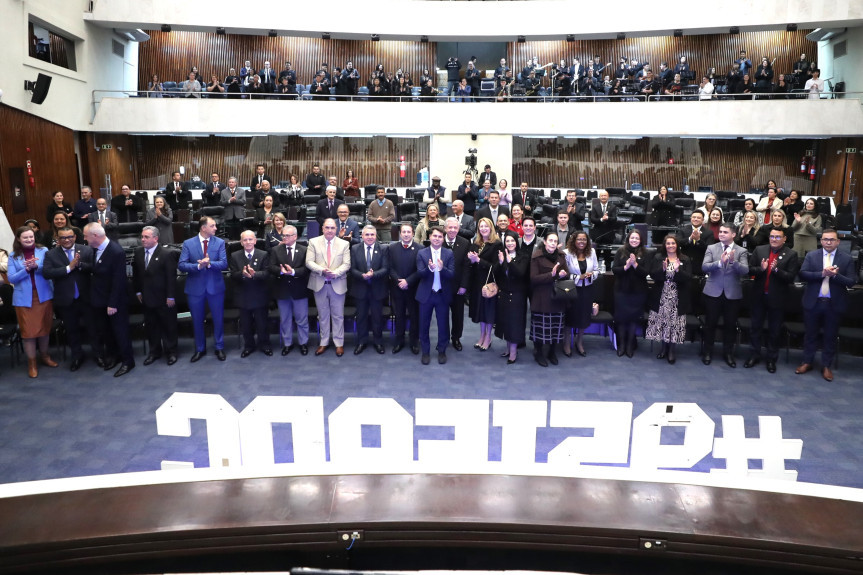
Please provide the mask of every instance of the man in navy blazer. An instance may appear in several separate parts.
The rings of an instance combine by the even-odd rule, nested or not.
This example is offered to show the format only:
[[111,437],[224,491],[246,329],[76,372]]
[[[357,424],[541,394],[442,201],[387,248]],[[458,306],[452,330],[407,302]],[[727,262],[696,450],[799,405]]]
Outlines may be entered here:
[[160,244],[159,228],[152,226],[144,226],[141,235],[141,246],[135,249],[132,266],[133,272],[133,285],[136,296],[143,306],[144,317],[150,349],[149,354],[142,363],[146,366],[151,365],[165,353],[169,367],[177,362],[178,337],[178,322],[175,296],[177,279],[178,252]]
[[409,342],[412,353],[419,354],[419,307],[416,297],[419,275],[416,264],[417,255],[422,246],[414,241],[414,234],[412,225],[405,223],[400,226],[399,242],[389,244],[388,249],[391,304],[395,318],[393,354],[397,353],[403,349],[405,341],[405,330],[408,317],[410,317]]
[[184,241],[178,266],[179,270],[188,274],[184,291],[186,295],[193,322],[196,351],[191,358],[191,362],[198,362],[206,353],[206,343],[204,327],[205,305],[209,307],[213,322],[216,357],[221,361],[225,361],[223,320],[224,306],[225,284],[222,273],[228,266],[225,243],[221,238],[216,237],[216,224],[213,218],[204,216],[199,220],[200,230],[198,235]]
[[[382,333],[383,319],[382,315],[383,301],[387,294],[388,260],[386,248],[376,240],[377,236],[375,227],[367,224],[362,231],[362,242],[351,247],[351,274],[352,282],[351,291],[357,307],[357,344],[353,355],[359,355],[367,347],[369,323],[371,323],[374,349],[381,355],[385,352]],[[371,313],[371,322],[368,321]]]
[[88,332],[82,318],[89,314],[90,271],[93,260],[92,249],[85,245],[75,244],[76,235],[72,228],[66,227],[58,230],[59,245],[49,250],[45,257],[43,267],[43,277],[54,282],[54,311],[63,322],[71,350],[71,371],[78,371],[85,358],[82,347],[82,342]]
[[322,229],[325,219],[332,219],[335,221],[338,219],[337,208],[345,202],[335,197],[336,191],[334,186],[328,186],[326,190],[326,198],[318,201],[316,208],[315,217]]
[[[257,239],[253,231],[247,230],[241,233],[241,242],[243,249],[232,253],[230,260],[231,279],[235,282],[234,303],[240,311],[240,324],[244,342],[244,348],[240,357],[245,358],[258,349],[267,356],[272,356],[272,352],[267,325],[269,296],[269,257],[268,253],[255,247]],[[257,345],[255,340],[257,334]]]
[[454,275],[454,258],[452,250],[443,249],[444,231],[439,227],[432,227],[429,233],[430,246],[419,251],[416,260],[417,271],[420,277],[416,297],[420,305],[420,340],[422,351],[422,365],[430,364],[430,328],[432,312],[436,313],[438,333],[437,349],[439,364],[445,364],[447,360],[446,352],[449,336],[449,304],[452,297],[451,285]]
[[129,329],[128,295],[125,252],[119,243],[109,240],[101,224],[93,222],[84,227],[85,240],[93,250],[92,275],[90,286],[91,324],[91,334],[98,365],[106,370],[112,369],[119,361],[121,365],[113,376],[120,377],[132,370],[135,365]]
[[349,207],[345,204],[339,204],[336,209],[338,217],[335,221],[337,226],[337,237],[344,240],[349,241],[352,246],[361,242],[361,234],[359,226],[357,222],[349,217]]
[[816,350],[818,335],[823,330],[822,365],[822,375],[825,380],[832,381],[833,375],[830,367],[836,354],[837,335],[841,316],[848,306],[847,288],[855,284],[853,261],[850,255],[838,250],[839,242],[837,232],[830,227],[823,230],[821,240],[822,248],[808,253],[798,274],[806,283],[803,300],[805,330],[803,359],[802,363],[795,371],[798,375],[811,371]]
[[274,281],[273,289],[280,315],[280,334],[283,347],[280,355],[285,356],[295,347],[293,343],[293,322],[296,321],[300,353],[306,356],[308,352],[309,329],[308,312],[308,269],[305,265],[306,247],[297,243],[297,227],[287,224],[283,231],[283,241],[270,250],[270,274]]

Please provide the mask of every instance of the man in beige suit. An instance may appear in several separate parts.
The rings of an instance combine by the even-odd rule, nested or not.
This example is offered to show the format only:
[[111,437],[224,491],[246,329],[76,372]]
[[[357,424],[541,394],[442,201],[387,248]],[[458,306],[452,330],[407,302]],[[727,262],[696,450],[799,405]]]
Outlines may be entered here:
[[306,266],[309,271],[309,280],[308,287],[314,292],[320,328],[320,343],[315,353],[316,357],[322,354],[329,348],[331,329],[330,322],[332,318],[332,340],[336,347],[336,355],[340,357],[344,354],[344,306],[347,289],[347,275],[351,266],[349,242],[336,237],[336,222],[332,219],[325,219],[322,228],[323,235],[310,240],[306,255]]

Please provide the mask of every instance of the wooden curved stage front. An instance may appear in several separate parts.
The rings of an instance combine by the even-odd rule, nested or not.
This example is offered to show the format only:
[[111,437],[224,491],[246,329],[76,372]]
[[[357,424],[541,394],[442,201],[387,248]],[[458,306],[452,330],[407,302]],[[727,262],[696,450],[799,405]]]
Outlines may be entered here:
[[[762,491],[632,481],[491,475],[426,475],[418,474],[279,477],[203,481],[94,489],[0,498],[0,573],[117,573],[204,570],[286,570],[297,568],[369,570],[422,569],[523,569],[618,573],[638,572],[689,573],[694,572],[778,573],[793,572],[846,573],[863,572],[863,503]],[[339,537],[342,530],[361,534],[351,547]]]

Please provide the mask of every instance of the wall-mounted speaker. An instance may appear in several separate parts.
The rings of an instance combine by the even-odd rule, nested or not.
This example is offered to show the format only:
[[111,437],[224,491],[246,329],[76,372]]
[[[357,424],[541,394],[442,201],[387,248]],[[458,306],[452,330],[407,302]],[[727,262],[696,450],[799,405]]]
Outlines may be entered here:
[[39,72],[36,82],[25,81],[25,90],[32,92],[31,102],[40,105],[44,102],[48,94],[52,78]]

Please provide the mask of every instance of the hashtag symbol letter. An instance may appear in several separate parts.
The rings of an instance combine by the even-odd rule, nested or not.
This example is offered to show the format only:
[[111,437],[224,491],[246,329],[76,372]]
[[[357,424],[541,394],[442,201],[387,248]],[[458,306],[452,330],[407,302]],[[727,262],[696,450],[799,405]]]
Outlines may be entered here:
[[[785,459],[800,459],[802,451],[802,439],[782,439],[781,417],[775,416],[759,416],[759,437],[751,438],[745,437],[743,416],[733,415],[722,415],[723,437],[716,438],[714,442],[713,457],[726,460],[726,469],[711,469],[711,473],[724,473],[735,476],[752,477],[797,481],[797,471],[785,469]],[[762,469],[749,469],[748,459],[758,459],[762,461]]]

